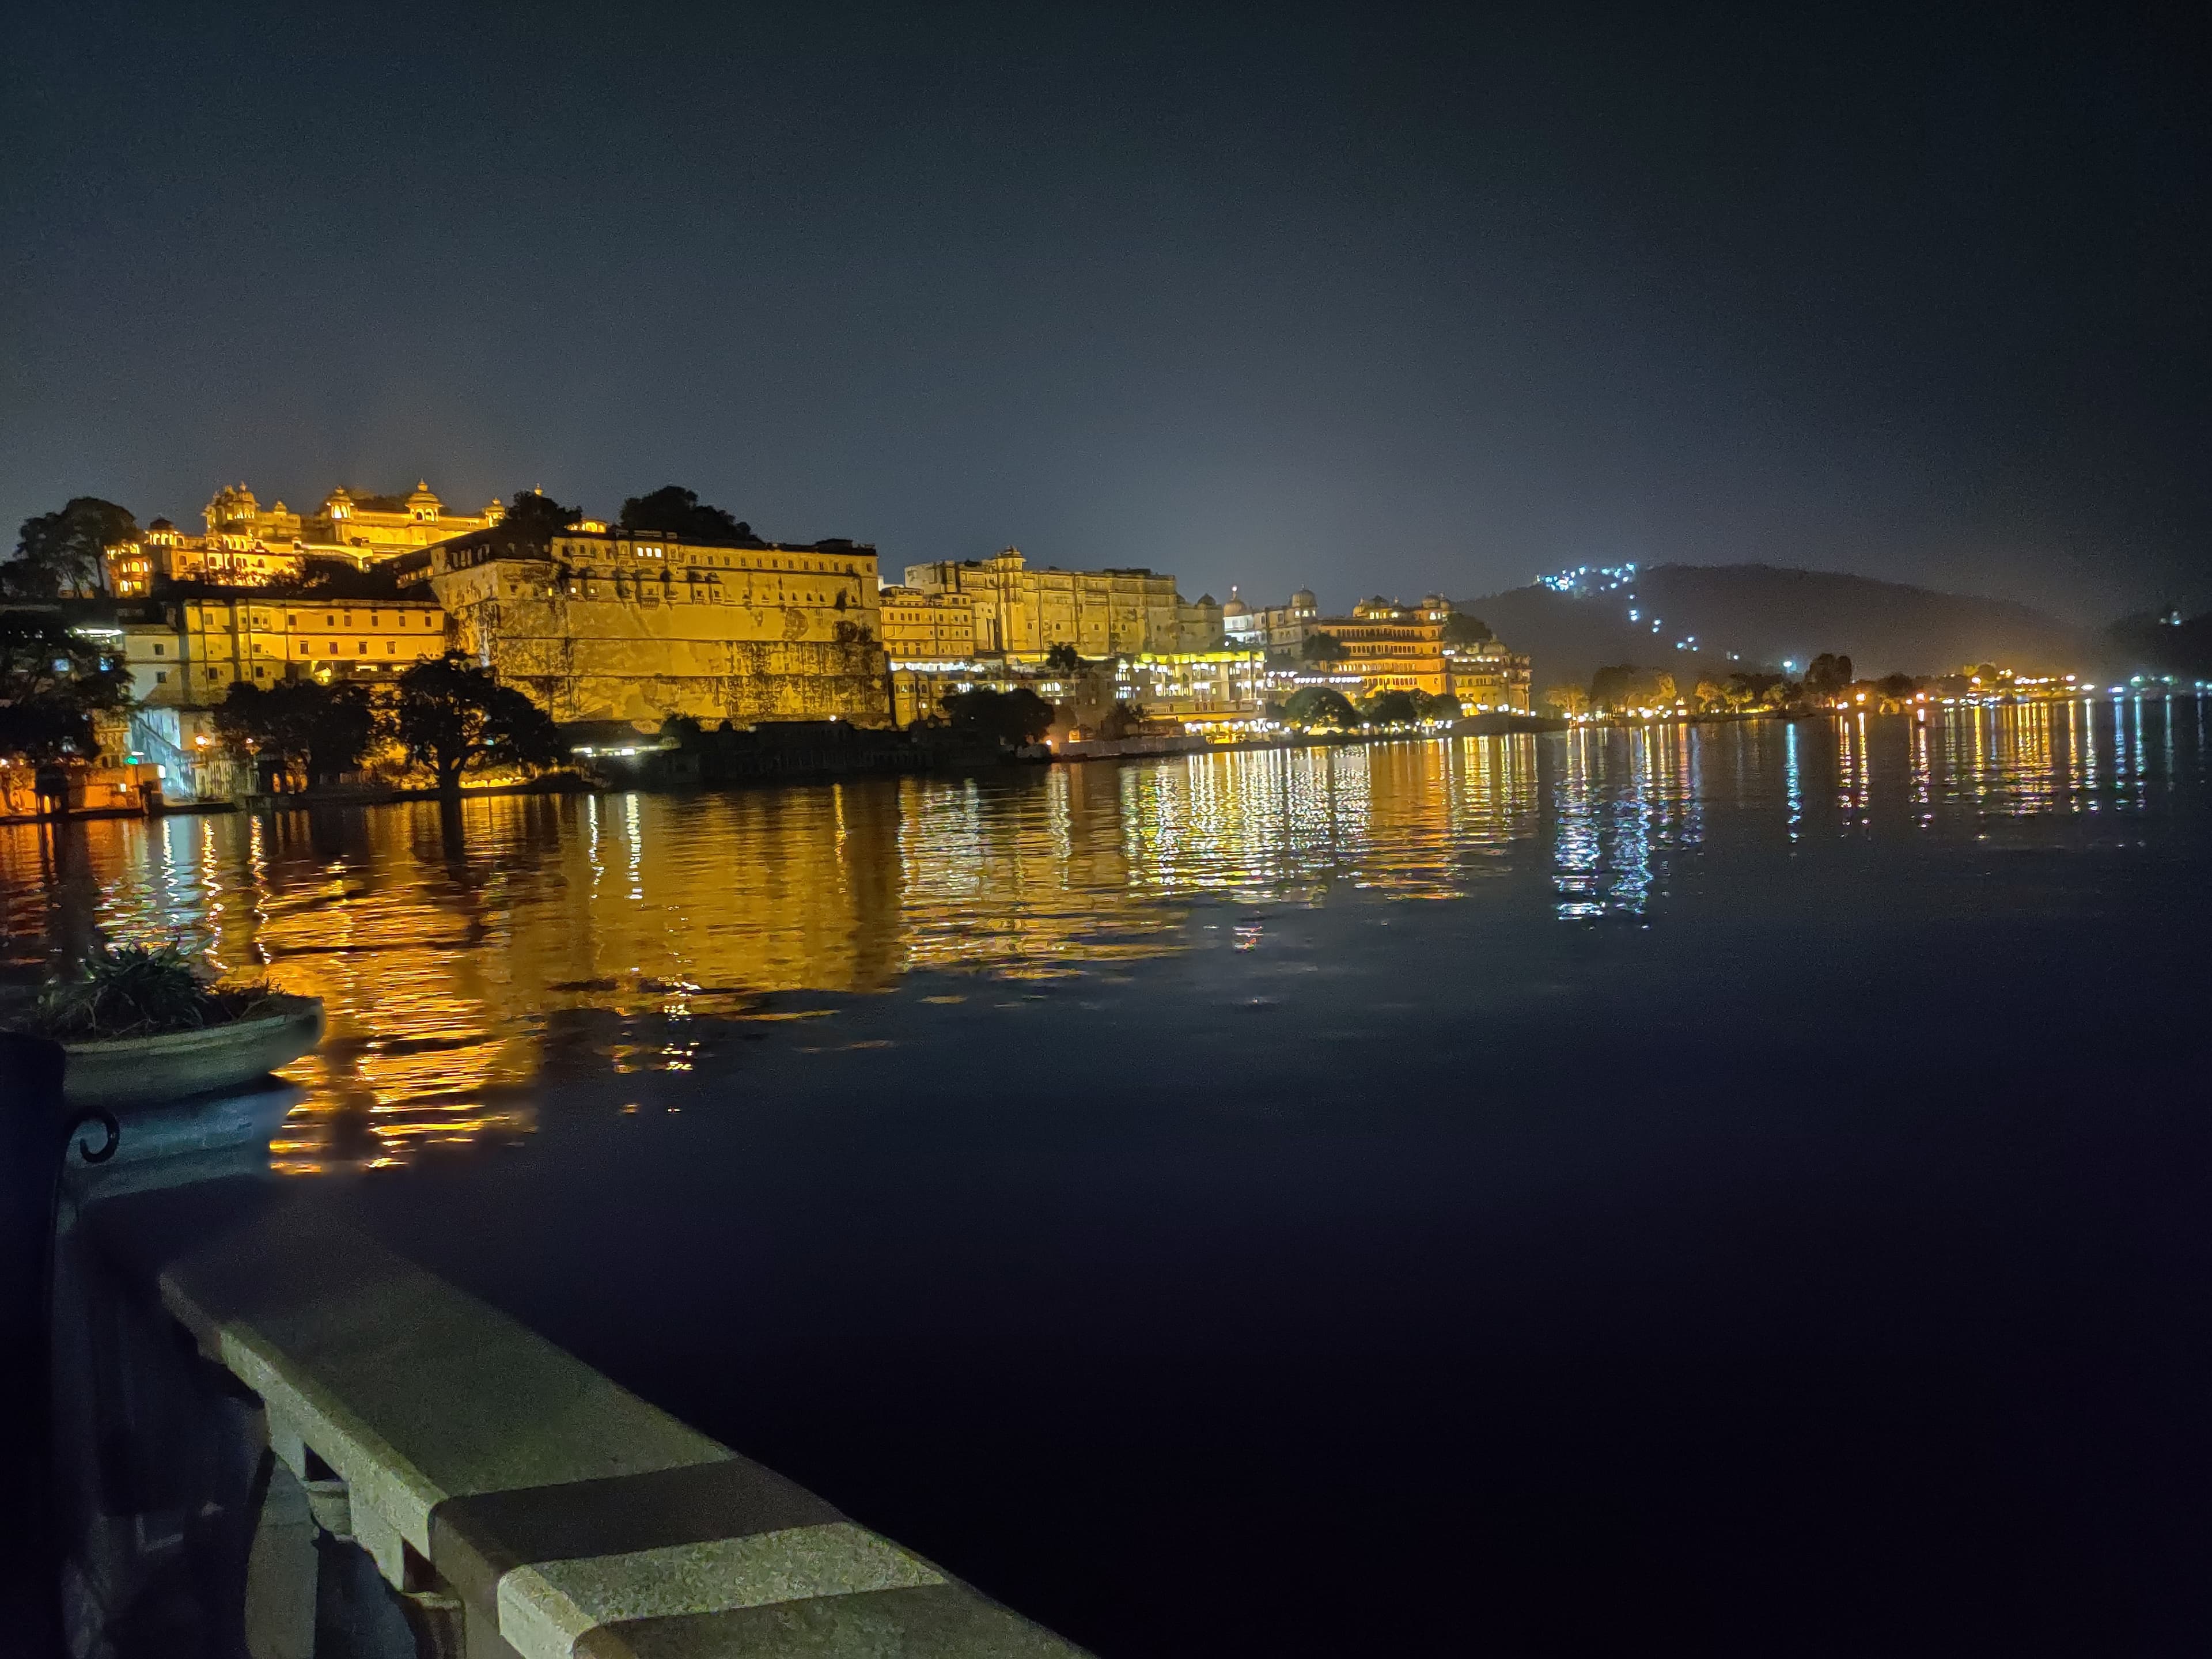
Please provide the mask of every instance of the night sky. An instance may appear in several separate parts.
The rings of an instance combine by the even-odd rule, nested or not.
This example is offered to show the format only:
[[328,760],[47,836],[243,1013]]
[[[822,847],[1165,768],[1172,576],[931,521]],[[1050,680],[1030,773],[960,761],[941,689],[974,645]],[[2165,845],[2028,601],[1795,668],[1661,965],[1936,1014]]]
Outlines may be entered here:
[[186,525],[224,480],[307,507],[329,489],[433,486],[459,506],[534,484],[597,513],[673,480],[778,536],[874,540],[887,569],[1013,544],[1053,564],[1151,564],[1214,594],[1483,592],[1571,562],[1768,560],[2023,598],[2093,623],[2163,599],[2212,605],[2212,326],[2207,314],[2208,63],[2191,33],[2197,9],[246,9],[46,4],[10,21],[0,79],[0,526],[91,492]]

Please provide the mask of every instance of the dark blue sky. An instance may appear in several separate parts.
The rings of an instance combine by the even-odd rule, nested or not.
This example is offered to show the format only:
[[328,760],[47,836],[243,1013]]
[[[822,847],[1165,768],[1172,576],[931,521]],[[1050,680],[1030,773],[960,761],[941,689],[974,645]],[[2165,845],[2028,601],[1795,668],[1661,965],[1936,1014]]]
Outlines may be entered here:
[[1017,544],[1040,561],[1172,568],[1188,592],[1483,592],[1566,563],[1767,559],[2019,596],[2094,620],[2164,597],[2212,605],[2212,330],[2207,317],[2207,63],[2185,27],[2194,14],[2075,6],[2004,18],[1910,8],[1565,10],[989,7],[857,9],[120,8],[82,3],[15,21],[0,78],[0,523],[90,492],[187,522],[224,479],[302,506],[328,489],[433,485],[465,504],[532,484],[606,513],[626,494],[680,481],[774,535],[873,539],[890,568]]

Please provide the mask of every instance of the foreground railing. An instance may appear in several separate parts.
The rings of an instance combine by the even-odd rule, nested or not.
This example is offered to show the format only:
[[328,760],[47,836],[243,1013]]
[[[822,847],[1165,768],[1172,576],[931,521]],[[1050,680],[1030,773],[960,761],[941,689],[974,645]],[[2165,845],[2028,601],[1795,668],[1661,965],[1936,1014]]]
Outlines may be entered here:
[[1079,1651],[786,1480],[653,1407],[520,1325],[270,1182],[221,1180],[95,1204],[80,1228],[76,1294],[101,1304],[64,1365],[86,1378],[76,1429],[81,1518],[70,1584],[73,1648],[85,1653],[106,1639],[127,1659],[131,1630],[192,1628],[223,1653],[234,1638],[260,1659],[345,1654],[559,1659],[778,1654],[1069,1656]]

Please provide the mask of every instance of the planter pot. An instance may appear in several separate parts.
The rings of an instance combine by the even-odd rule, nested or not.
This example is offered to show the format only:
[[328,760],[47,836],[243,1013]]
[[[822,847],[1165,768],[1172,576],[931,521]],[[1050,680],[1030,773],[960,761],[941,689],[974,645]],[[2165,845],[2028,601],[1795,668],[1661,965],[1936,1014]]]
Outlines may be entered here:
[[306,1092],[299,1085],[280,1079],[258,1077],[240,1088],[218,1088],[193,1097],[111,1108],[118,1121],[122,1140],[112,1159],[97,1167],[100,1176],[111,1177],[139,1164],[199,1158],[243,1145],[263,1148]]
[[323,1005],[319,998],[278,995],[273,1011],[251,1018],[176,1033],[65,1044],[64,1097],[70,1106],[114,1108],[179,1099],[247,1083],[314,1048],[324,1030]]

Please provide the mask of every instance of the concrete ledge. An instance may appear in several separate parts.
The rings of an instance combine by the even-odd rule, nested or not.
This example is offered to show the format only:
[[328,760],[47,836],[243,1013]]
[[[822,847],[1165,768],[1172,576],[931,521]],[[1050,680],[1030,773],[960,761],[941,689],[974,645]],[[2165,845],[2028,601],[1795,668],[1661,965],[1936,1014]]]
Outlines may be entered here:
[[658,1411],[520,1325],[349,1227],[317,1215],[307,1194],[239,1218],[212,1240],[179,1248],[173,1212],[128,1212],[146,1198],[119,1200],[102,1229],[158,1283],[162,1303],[210,1357],[262,1401],[275,1454],[302,1482],[333,1475],[344,1482],[351,1533],[395,1590],[450,1592],[464,1602],[471,1655],[511,1652],[529,1659],[701,1659],[737,1654],[1072,1656],[1080,1651],[848,1518],[819,1498]]
[[203,1095],[190,1100],[119,1107],[115,1109],[122,1136],[111,1163],[87,1170],[80,1160],[72,1159],[71,1173],[84,1185],[96,1185],[98,1177],[125,1166],[242,1146],[257,1147],[265,1162],[267,1142],[306,1091],[295,1084],[266,1079],[241,1088]]

